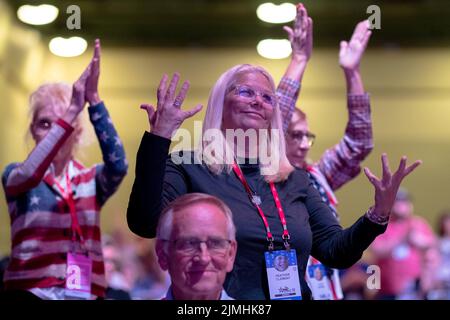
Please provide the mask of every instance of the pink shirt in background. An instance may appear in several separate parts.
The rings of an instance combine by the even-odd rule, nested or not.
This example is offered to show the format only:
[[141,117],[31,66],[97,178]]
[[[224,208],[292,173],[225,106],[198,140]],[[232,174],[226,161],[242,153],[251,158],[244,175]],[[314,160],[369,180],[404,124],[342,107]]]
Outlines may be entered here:
[[431,244],[434,240],[434,235],[432,230],[428,223],[422,218],[414,216],[406,220],[391,220],[385,233],[377,237],[371,247],[381,271],[381,283],[380,294],[385,295],[398,295],[404,292],[410,284],[420,277],[421,269],[421,250],[413,245],[408,240],[408,233],[414,230],[417,239],[424,244]]

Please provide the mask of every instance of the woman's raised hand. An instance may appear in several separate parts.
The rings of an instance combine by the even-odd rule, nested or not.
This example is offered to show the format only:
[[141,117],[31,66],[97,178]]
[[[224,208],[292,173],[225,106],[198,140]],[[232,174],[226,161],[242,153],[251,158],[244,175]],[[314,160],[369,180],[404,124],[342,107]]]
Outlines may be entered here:
[[313,42],[313,21],[308,15],[307,10],[300,2],[297,6],[297,14],[294,22],[293,29],[291,27],[285,26],[282,28],[288,33],[288,37],[291,44],[292,50],[292,58],[302,61],[306,63],[311,57]]
[[101,102],[98,92],[98,84],[100,72],[100,57],[101,53],[100,40],[96,39],[95,43],[94,54],[92,59],[90,63],[91,67],[91,72],[86,82],[86,90],[85,92],[86,100],[91,106],[96,105]]
[[375,205],[372,212],[378,219],[387,221],[389,217],[399,188],[403,179],[418,167],[423,162],[419,159],[409,166],[406,166],[407,159],[405,155],[402,157],[397,171],[392,174],[389,167],[388,159],[386,154],[382,154],[382,165],[383,171],[381,179],[378,179],[368,168],[364,168],[364,172],[369,180],[375,188]]
[[187,111],[182,110],[181,106],[186,96],[189,86],[189,82],[185,81],[179,91],[178,95],[175,96],[180,76],[178,73],[175,73],[172,78],[168,87],[167,88],[168,76],[164,75],[162,78],[157,91],[157,110],[155,110],[153,106],[148,104],[143,104],[139,107],[147,111],[150,127],[150,132],[156,135],[170,139],[185,120],[193,116],[202,109],[202,105],[199,105]]
[[71,102],[63,118],[67,123],[72,123],[79,113],[84,109],[86,102],[89,102],[90,105],[96,105],[101,101],[98,94],[98,82],[100,70],[100,43],[99,39],[96,39],[95,44],[94,54],[92,59],[77,81],[73,84]]
[[70,104],[66,112],[62,117],[67,123],[71,124],[82,110],[83,110],[86,103],[85,95],[86,87],[86,82],[91,73],[91,63],[90,63],[76,82],[72,85],[72,95]]
[[370,24],[368,20],[364,20],[358,23],[349,42],[345,41],[341,41],[340,45],[339,60],[340,66],[345,70],[354,70],[358,69],[363,55],[364,53],[371,35],[371,31],[369,30]]

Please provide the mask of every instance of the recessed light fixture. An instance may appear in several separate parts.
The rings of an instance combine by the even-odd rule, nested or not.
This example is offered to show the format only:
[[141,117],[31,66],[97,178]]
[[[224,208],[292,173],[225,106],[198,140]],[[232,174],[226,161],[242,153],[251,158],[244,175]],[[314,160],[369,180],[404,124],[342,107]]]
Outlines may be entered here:
[[283,3],[279,5],[276,5],[272,3],[264,3],[257,7],[256,13],[259,19],[265,22],[272,23],[286,23],[294,20],[296,16],[296,6],[291,3]]
[[282,59],[287,57],[292,53],[291,45],[289,41],[285,39],[266,39],[259,42],[257,46],[257,52],[263,57],[269,59]]
[[87,48],[87,41],[80,37],[74,37],[68,38],[56,37],[51,40],[49,44],[49,48],[51,52],[55,55],[63,57],[73,57],[78,56],[84,53]]
[[43,25],[48,24],[52,22],[57,18],[59,10],[54,5],[43,4],[38,6],[28,5],[23,5],[18,9],[17,14],[19,20],[25,23],[33,25]]

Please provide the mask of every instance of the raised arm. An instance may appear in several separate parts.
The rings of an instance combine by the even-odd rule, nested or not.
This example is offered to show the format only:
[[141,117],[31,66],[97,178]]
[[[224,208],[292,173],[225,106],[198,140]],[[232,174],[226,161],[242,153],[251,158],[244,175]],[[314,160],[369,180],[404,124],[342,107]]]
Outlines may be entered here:
[[351,94],[360,95],[365,93],[360,73],[360,63],[371,35],[371,31],[369,29],[370,25],[368,20],[364,20],[358,23],[349,42],[345,41],[341,41],[340,45],[339,60],[340,65],[344,72],[347,86],[347,94]]
[[3,185],[7,196],[16,196],[29,190],[37,186],[41,181],[47,169],[62,146],[74,129],[72,125],[80,112],[82,111],[85,105],[85,84],[91,69],[91,63],[85,70],[78,80],[73,84],[72,95],[70,105],[64,115],[52,124],[51,128],[42,140],[38,142],[24,162],[9,166],[5,171],[2,178]]
[[114,127],[113,123],[105,106],[98,93],[98,84],[100,72],[100,61],[101,53],[100,40],[97,39],[95,43],[94,55],[91,62],[92,68],[91,72],[86,82],[86,99],[90,105],[88,109],[91,122],[92,123],[101,148],[103,159],[103,163],[96,166],[96,195],[100,204],[104,204],[109,197],[114,193],[127,173],[128,165],[122,143]]
[[277,89],[277,93],[279,100],[279,104],[283,118],[283,128],[285,133],[287,129],[299,94],[301,82],[308,62],[311,56],[312,51],[313,25],[313,21],[308,15],[306,8],[300,3],[297,6],[297,14],[294,22],[293,29],[287,26],[283,28],[288,34],[289,41],[290,41],[292,50],[291,59],[287,69]]
[[382,156],[383,172],[381,180],[372,174],[369,169],[365,168],[365,172],[369,180],[375,189],[374,205],[368,210],[366,214],[350,227],[346,229],[342,229],[330,213],[326,213],[326,205],[318,200],[317,192],[310,187],[309,194],[313,195],[308,198],[306,203],[310,214],[310,222],[313,233],[313,242],[312,255],[330,267],[345,268],[350,266],[359,260],[363,252],[374,240],[377,236],[385,231],[396,195],[402,180],[418,166],[420,165],[421,161],[416,161],[411,166],[406,166],[406,157],[402,157],[398,170],[393,174],[391,174],[387,157],[384,153]]
[[158,102],[156,112],[153,106],[146,104],[140,106],[147,111],[150,127],[150,133],[146,132],[143,137],[137,154],[135,178],[129,200],[127,212],[127,220],[130,230],[141,237],[153,238],[156,234],[156,228],[160,213],[166,204],[188,191],[186,179],[182,169],[167,159],[171,138],[184,120],[195,115],[203,107],[199,105],[188,111],[183,111],[181,107],[189,87],[189,83],[185,82],[175,99],[175,93],[179,79],[179,74],[175,73],[168,88],[167,86],[168,76],[164,75],[158,88],[157,95]]
[[327,150],[323,155],[317,164],[320,171],[323,173],[332,189],[335,190],[358,175],[361,170],[360,164],[367,156],[373,148],[372,125],[369,95],[365,93],[360,71],[360,64],[361,60],[370,38],[369,22],[365,20],[357,24],[350,41],[342,41],[339,56],[339,62],[346,78],[347,90],[347,104],[349,116],[344,136],[340,142],[332,148]]

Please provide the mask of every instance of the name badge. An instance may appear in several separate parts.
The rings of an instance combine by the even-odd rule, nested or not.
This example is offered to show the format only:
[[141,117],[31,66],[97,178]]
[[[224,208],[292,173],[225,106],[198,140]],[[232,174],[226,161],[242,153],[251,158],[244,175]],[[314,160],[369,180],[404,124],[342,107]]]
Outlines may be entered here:
[[69,252],[67,258],[67,266],[66,277],[65,294],[66,298],[79,299],[90,299],[91,295],[91,283],[92,265],[92,261],[89,257],[82,254],[74,253]]
[[[340,300],[344,298],[339,276],[339,271],[325,266],[317,260],[310,256],[308,260],[307,267],[306,280],[308,284],[311,289],[313,300]],[[326,279],[324,282],[329,284],[330,292],[323,288],[322,284],[317,285],[317,278],[320,278],[319,274],[323,274]],[[320,272],[310,267],[313,265],[317,265],[319,264],[323,267],[320,267]]]
[[302,300],[301,290],[298,272],[298,267],[296,253],[294,249],[290,250],[282,250],[267,252],[265,252],[266,269],[267,273],[270,295],[271,300]]
[[312,294],[314,300],[334,300],[333,292],[331,287],[332,283],[330,282],[334,279],[330,279],[330,276],[327,271],[329,270],[332,271],[331,269],[326,268],[323,264],[319,262],[319,263],[308,265],[307,270],[307,282],[310,287]]

